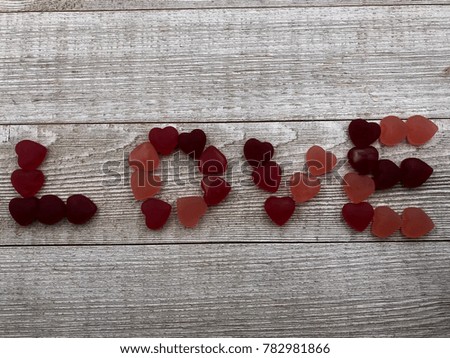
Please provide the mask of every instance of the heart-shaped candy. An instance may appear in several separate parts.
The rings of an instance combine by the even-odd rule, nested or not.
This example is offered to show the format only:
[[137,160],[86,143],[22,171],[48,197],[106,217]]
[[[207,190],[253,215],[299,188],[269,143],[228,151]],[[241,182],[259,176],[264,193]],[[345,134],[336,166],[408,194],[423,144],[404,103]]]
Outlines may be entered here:
[[15,146],[15,150],[18,156],[18,163],[21,168],[27,170],[32,170],[38,168],[44,160],[46,156],[47,152],[47,148],[40,144],[36,142],[29,140],[22,140]]
[[64,202],[58,197],[54,195],[44,195],[39,199],[38,206],[37,218],[39,222],[48,225],[52,225],[57,223],[63,219],[66,215],[66,206]]
[[146,142],[139,145],[130,153],[129,158],[129,165],[133,168],[139,171],[146,171],[146,172],[155,170],[159,165],[159,157],[156,150],[150,142]]
[[294,200],[297,203],[301,203],[306,202],[315,197],[320,191],[321,187],[321,183],[319,179],[314,177],[309,177],[306,173],[296,172],[291,176],[290,181],[290,190]]
[[394,146],[398,144],[403,141],[406,137],[407,133],[407,127],[405,122],[396,116],[387,116],[380,121],[381,132],[380,137],[380,142],[387,146]]
[[231,185],[222,178],[220,177],[204,177],[201,182],[201,186],[204,193],[204,200],[208,206],[212,206],[217,205],[225,199],[228,195],[231,190]]
[[164,226],[168,219],[170,215],[172,209],[171,205],[161,200],[154,198],[150,198],[143,202],[141,206],[141,212],[145,215],[146,219],[146,226],[152,230],[156,230],[160,229]]
[[357,120],[352,120],[348,128],[350,138],[356,147],[361,148],[367,147],[374,142],[380,137],[381,130],[379,124],[374,122],[368,122],[362,119],[355,119]]
[[410,208],[405,208],[402,214],[402,221],[401,230],[402,234],[408,238],[418,238],[423,236],[429,233],[434,228],[434,224],[430,217],[425,213],[422,209],[413,207],[408,207]]
[[83,224],[87,222],[94,216],[97,211],[97,206],[93,203],[91,199],[81,194],[77,194],[69,197],[66,201],[66,214],[67,218],[70,223],[79,225]]
[[38,199],[34,197],[28,198],[15,198],[10,201],[9,206],[9,210],[12,217],[19,225],[23,226],[27,226],[31,224],[35,221],[38,209]]
[[207,211],[207,205],[202,197],[196,196],[177,198],[177,215],[179,220],[181,224],[188,228],[194,228]]
[[45,179],[43,173],[39,170],[29,170],[17,169],[12,173],[11,178],[11,182],[16,191],[24,198],[33,197],[42,187],[44,183]]
[[252,174],[252,178],[255,185],[264,190],[273,193],[277,191],[279,187],[281,180],[281,168],[276,162],[272,161],[268,161],[253,170]]
[[267,198],[264,205],[264,209],[272,221],[276,224],[280,226],[284,225],[291,217],[295,210],[295,202],[292,198],[288,197],[278,197],[272,196]]
[[179,135],[177,129],[171,126],[168,126],[164,128],[152,128],[149,133],[149,140],[156,150],[159,153],[163,155],[170,155],[178,145],[178,137]]
[[198,159],[201,155],[205,147],[206,143],[206,135],[201,129],[195,129],[189,133],[181,133],[178,138],[178,145],[180,149],[194,159]]
[[265,162],[270,161],[274,154],[274,148],[271,143],[267,142],[262,142],[255,138],[251,138],[247,140],[244,146],[244,155],[247,161],[251,166],[256,167]]
[[226,171],[227,167],[227,160],[223,153],[213,146],[209,146],[204,150],[199,159],[199,164],[198,162],[200,172],[205,175],[221,175]]
[[433,172],[433,168],[423,161],[419,159],[415,158],[407,158],[402,161],[400,167],[401,173],[401,177],[402,185],[407,188],[415,188],[420,186],[427,181]]
[[136,170],[131,174],[130,183],[133,194],[136,200],[144,200],[154,196],[158,193],[161,189],[162,182],[160,177],[151,172]]
[[375,186],[377,190],[381,190],[390,188],[396,185],[400,181],[401,177],[401,172],[399,167],[393,162],[387,159],[383,159],[378,161],[373,171],[373,181],[375,182]]
[[344,219],[349,226],[355,230],[360,232],[364,231],[373,219],[374,212],[373,208],[368,202],[362,202],[357,204],[353,203],[348,203],[343,206],[342,210],[342,214]]
[[373,180],[368,176],[361,175],[354,173],[347,173],[344,177],[344,190],[351,202],[356,203],[356,204],[362,202],[375,192],[375,184]]
[[407,130],[407,138],[409,143],[413,145],[418,146],[424,144],[430,140],[435,134],[438,130],[438,127],[431,121],[427,118],[419,115],[411,116],[406,122]]
[[377,163],[379,158],[379,154],[376,148],[370,146],[366,148],[360,148],[354,147],[349,151],[347,156],[349,163],[353,169],[359,173],[359,174],[364,175],[371,174]]
[[308,150],[306,154],[306,165],[307,163],[309,173],[314,176],[319,176],[329,172],[333,170],[337,163],[337,159],[335,155],[329,151],[325,151],[322,147],[315,145]]
[[400,229],[402,220],[400,215],[398,214],[388,206],[380,206],[375,208],[374,213],[371,231],[372,231],[372,234],[380,238],[387,238]]

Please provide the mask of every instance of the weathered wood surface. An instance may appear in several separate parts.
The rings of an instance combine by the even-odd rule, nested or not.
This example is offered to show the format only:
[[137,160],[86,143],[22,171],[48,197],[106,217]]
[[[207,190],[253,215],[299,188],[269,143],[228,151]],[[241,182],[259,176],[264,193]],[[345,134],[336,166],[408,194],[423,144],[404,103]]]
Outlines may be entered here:
[[434,118],[447,118],[450,111],[450,6],[382,6],[374,7],[298,8],[161,11],[38,13],[0,13],[0,79],[0,123],[72,123],[152,121],[275,121],[316,119],[327,120],[366,117],[376,119],[387,113],[397,113],[404,116],[419,112]]

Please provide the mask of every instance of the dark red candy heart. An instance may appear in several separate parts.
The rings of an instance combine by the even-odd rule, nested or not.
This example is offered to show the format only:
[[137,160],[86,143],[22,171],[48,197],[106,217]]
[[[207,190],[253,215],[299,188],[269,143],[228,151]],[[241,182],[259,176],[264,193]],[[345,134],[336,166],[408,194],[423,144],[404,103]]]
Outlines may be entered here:
[[206,143],[206,135],[203,131],[199,129],[195,129],[189,133],[181,133],[178,138],[178,145],[181,150],[193,158],[198,159],[201,155],[205,147]]
[[396,185],[400,180],[401,176],[401,172],[399,167],[395,163],[387,159],[383,159],[378,161],[373,171],[373,180],[375,183],[375,188],[378,190],[387,189],[392,187]]
[[179,135],[177,129],[171,126],[168,126],[164,128],[152,128],[149,133],[149,140],[153,145],[157,151],[159,153],[163,155],[170,155],[177,146],[178,144],[178,137]]
[[352,203],[348,203],[343,206],[342,210],[342,214],[344,219],[349,226],[355,230],[361,232],[365,230],[372,220],[374,215],[374,209],[368,202],[362,202],[357,204]]
[[252,173],[252,178],[255,185],[262,189],[272,193],[274,193],[278,190],[281,180],[281,168],[277,163],[273,161],[269,161],[254,169]]
[[284,225],[291,217],[295,210],[295,202],[292,198],[288,197],[280,197],[270,196],[265,202],[264,207],[266,212],[272,221],[276,224],[280,226]]
[[47,148],[40,144],[36,142],[29,140],[22,140],[15,146],[15,150],[18,156],[18,164],[22,169],[31,170],[38,168],[45,158],[47,153]]
[[377,163],[379,158],[379,154],[376,148],[370,146],[366,148],[359,148],[355,147],[351,149],[348,153],[348,159],[349,163],[358,173],[362,175],[371,174]]
[[43,173],[39,170],[29,170],[17,169],[12,173],[11,178],[11,182],[16,191],[24,198],[33,197],[42,187],[44,183],[45,179]]
[[256,167],[261,164],[265,162],[270,161],[274,154],[274,148],[271,143],[267,142],[262,142],[254,138],[250,138],[252,139],[247,140],[244,146],[244,155],[247,161],[251,166]]
[[204,150],[199,159],[199,169],[202,174],[207,175],[221,175],[226,171],[227,167],[227,160],[224,154],[214,146],[209,146]]
[[423,161],[419,159],[415,158],[407,158],[401,162],[400,168],[401,170],[401,180],[404,187],[411,188],[419,187],[426,182],[433,172],[433,168]]
[[77,194],[69,197],[66,201],[66,214],[68,221],[74,224],[80,225],[85,223],[93,217],[97,211],[97,206],[87,197],[81,194]]
[[227,197],[231,190],[231,185],[222,178],[220,177],[204,177],[201,183],[202,190],[204,191],[204,200],[208,206],[213,206],[218,204],[224,200]]
[[142,213],[146,216],[146,224],[148,228],[152,230],[156,230],[160,229],[164,226],[168,219],[170,215],[172,209],[171,205],[161,200],[154,198],[150,198],[142,203],[141,208]]
[[364,148],[369,146],[379,138],[381,133],[381,129],[378,123],[371,122],[361,119],[357,119],[350,122],[348,129],[350,138],[356,147],[360,148]]
[[58,197],[54,195],[44,195],[39,199],[37,217],[38,221],[44,224],[48,225],[52,225],[57,223],[63,219],[66,215],[66,206],[64,202]]
[[15,198],[10,201],[9,205],[9,209],[10,213],[13,218],[19,225],[23,226],[27,226],[31,224],[35,221],[38,209],[38,199],[34,197],[28,198]]

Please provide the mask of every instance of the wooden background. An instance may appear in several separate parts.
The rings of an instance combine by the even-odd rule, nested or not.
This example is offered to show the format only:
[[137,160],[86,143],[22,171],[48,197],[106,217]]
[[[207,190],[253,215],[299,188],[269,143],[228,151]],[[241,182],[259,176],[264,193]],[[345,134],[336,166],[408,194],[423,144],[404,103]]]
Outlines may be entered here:
[[[106,0],[0,0],[0,323],[0,336],[126,336],[403,336],[450,336],[450,170],[449,166],[450,112],[450,1],[309,0]],[[405,117],[418,113],[431,117],[441,129],[434,139],[420,149],[405,145],[381,150],[381,155],[398,162],[413,155],[431,164],[436,172],[423,187],[409,191],[398,187],[372,196],[372,205],[388,204],[399,211],[408,206],[422,206],[436,223],[436,229],[421,240],[409,240],[397,235],[388,240],[378,240],[367,233],[353,233],[341,220],[340,209],[346,201],[337,175],[326,179],[318,198],[301,206],[283,229],[270,223],[261,207],[267,195],[249,184],[248,172],[242,172],[242,146],[251,136],[270,141],[276,146],[276,161],[283,163],[285,176],[303,168],[305,151],[316,143],[344,158],[350,146],[345,130],[350,120],[359,117],[376,120],[390,113]],[[132,198],[123,159],[134,146],[144,140],[151,127],[173,124],[180,130],[205,129],[210,143],[219,147],[233,163],[227,177],[235,186],[227,201],[210,210],[195,230],[181,228],[174,214],[162,232],[147,231],[138,204]],[[16,195],[9,182],[10,173],[17,167],[14,145],[23,138],[35,139],[49,147],[49,154],[42,168],[48,180],[41,193],[55,193],[64,198],[77,192],[91,196],[100,208],[98,214],[88,225],[76,227],[65,222],[49,228],[39,224],[26,228],[18,227],[9,216],[6,204]],[[174,160],[163,159],[165,187],[161,197],[173,202],[180,195],[201,194],[196,181],[184,167],[180,178],[189,182],[183,186],[175,184]],[[342,175],[349,169],[345,164],[336,173]],[[278,195],[288,193],[283,185]]]

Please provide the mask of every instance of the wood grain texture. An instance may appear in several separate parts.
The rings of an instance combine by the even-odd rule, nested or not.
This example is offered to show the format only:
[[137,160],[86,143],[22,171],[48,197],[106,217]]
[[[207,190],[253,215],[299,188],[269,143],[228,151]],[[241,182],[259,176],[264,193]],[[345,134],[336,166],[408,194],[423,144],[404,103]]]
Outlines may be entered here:
[[450,6],[393,7],[348,7],[326,8],[235,9],[113,12],[0,14],[0,36],[4,45],[0,47],[0,123],[100,123],[142,121],[202,122],[239,121],[331,120],[364,117],[377,119],[386,113],[397,113],[405,117],[413,113],[422,113],[434,118],[447,118],[450,112],[450,78],[447,71],[450,66]]
[[[156,232],[147,229],[140,211],[140,203],[134,200],[128,183],[127,160],[128,154],[136,145],[145,141],[152,124],[41,125],[0,126],[0,155],[4,164],[0,179],[0,195],[4,202],[0,206],[1,235],[0,245],[91,244],[172,243],[275,241],[340,242],[377,240],[368,233],[355,233],[341,221],[340,209],[348,200],[343,192],[340,179],[349,169],[347,164],[323,180],[323,188],[317,198],[298,207],[293,217],[284,227],[280,228],[271,223],[263,209],[263,204],[269,194],[253,186],[248,168],[243,166],[242,149],[246,139],[253,137],[271,141],[276,147],[275,159],[284,167],[284,181],[294,172],[303,170],[306,150],[316,144],[333,151],[340,159],[344,158],[351,145],[346,133],[348,121],[336,122],[311,122],[206,124],[176,124],[180,132],[200,127],[208,134],[209,143],[221,149],[231,162],[226,178],[233,184],[233,189],[227,201],[209,210],[195,230],[182,228],[174,212],[164,230]],[[48,178],[41,194],[55,193],[65,199],[71,194],[82,193],[92,197],[99,207],[98,215],[88,225],[77,227],[65,222],[52,227],[36,224],[25,229],[19,226],[9,217],[7,202],[16,194],[10,184],[9,174],[17,167],[14,145],[23,138],[31,138],[48,146],[49,153],[42,169]],[[439,131],[432,141],[419,149],[405,143],[394,148],[380,148],[380,156],[398,162],[408,157],[419,157],[433,167],[435,171],[430,179],[420,188],[407,190],[399,185],[392,189],[375,193],[369,200],[373,205],[389,205],[400,213],[407,206],[417,206],[423,208],[435,222],[436,228],[424,240],[448,240],[450,236],[450,173],[447,141],[450,136],[450,122],[446,119],[436,121]],[[177,197],[202,194],[199,183],[201,178],[195,166],[182,155],[180,161],[174,156],[163,158],[161,173],[164,181],[164,187],[159,197],[174,205]],[[289,195],[288,190],[284,183],[276,195]],[[403,240],[399,232],[391,240]]]

